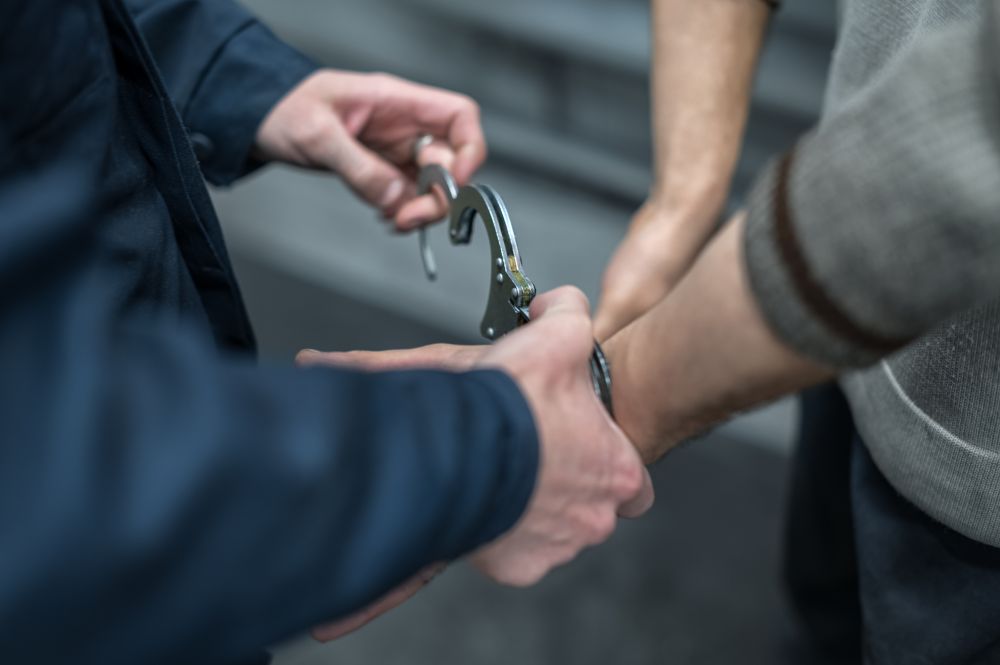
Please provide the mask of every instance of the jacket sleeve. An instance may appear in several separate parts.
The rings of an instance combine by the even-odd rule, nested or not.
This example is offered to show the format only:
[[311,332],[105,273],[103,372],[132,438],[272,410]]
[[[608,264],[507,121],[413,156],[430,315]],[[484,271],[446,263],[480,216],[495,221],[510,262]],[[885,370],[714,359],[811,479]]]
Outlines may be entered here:
[[311,60],[283,42],[249,13],[231,0],[124,0],[149,47],[167,87],[188,128],[206,178],[214,184],[226,185],[260,165],[251,155],[257,129],[274,105],[318,66]]
[[257,368],[218,356],[205,334],[155,310],[127,314],[112,295],[116,266],[96,240],[98,171],[81,172],[74,154],[89,159],[90,144],[61,144],[61,155],[33,155],[33,146],[16,144],[0,127],[0,330],[0,638],[5,662],[135,664],[197,662],[225,662],[311,625],[358,609],[430,562],[453,559],[502,533],[516,521],[532,493],[539,458],[530,410],[511,379],[495,370],[456,374],[428,371],[372,374],[324,369]]
[[779,336],[810,357],[834,366],[864,366],[902,346],[949,317],[1000,296],[1000,35],[996,2],[989,1],[984,18],[937,30],[906,48],[854,101],[826,120],[789,155],[768,169],[750,196],[745,250],[750,282],[763,314]]

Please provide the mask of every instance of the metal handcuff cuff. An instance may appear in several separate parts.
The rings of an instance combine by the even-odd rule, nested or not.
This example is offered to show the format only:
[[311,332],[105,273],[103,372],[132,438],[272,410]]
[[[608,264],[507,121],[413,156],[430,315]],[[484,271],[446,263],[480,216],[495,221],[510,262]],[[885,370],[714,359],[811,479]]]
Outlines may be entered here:
[[[442,165],[430,164],[420,170],[418,180],[418,194],[429,194],[436,188],[447,198],[449,209],[449,239],[453,245],[470,244],[473,224],[476,218],[481,219],[486,228],[491,250],[490,275],[490,288],[485,311],[479,330],[486,340],[494,341],[529,321],[529,307],[537,292],[535,286],[524,272],[513,229],[506,207],[498,193],[488,185],[472,184],[459,188],[450,173]],[[610,368],[600,344],[596,340],[589,364],[594,391],[613,418]],[[433,253],[427,241],[427,229],[422,227],[418,236],[425,273],[431,281],[436,280],[437,268]],[[414,148],[415,157],[434,140],[429,135],[419,138]]]

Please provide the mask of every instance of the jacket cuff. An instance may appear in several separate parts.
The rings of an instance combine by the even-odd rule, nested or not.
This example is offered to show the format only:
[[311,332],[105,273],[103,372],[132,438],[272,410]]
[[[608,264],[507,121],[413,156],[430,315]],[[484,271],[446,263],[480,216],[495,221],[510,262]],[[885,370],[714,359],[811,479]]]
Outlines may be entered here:
[[745,259],[750,285],[760,311],[769,326],[777,336],[797,351],[821,363],[835,367],[863,367],[907,344],[910,338],[887,334],[858,322],[828,286],[828,281],[817,273],[811,252],[823,251],[823,237],[804,237],[796,213],[796,203],[801,182],[795,172],[796,151],[792,151],[768,167],[752,190],[748,201],[745,237]]
[[480,448],[468,457],[466,492],[448,530],[456,536],[443,544],[442,560],[451,560],[466,554],[496,539],[514,527],[525,511],[534,492],[540,461],[539,439],[530,407],[515,382],[507,375],[494,369],[466,373],[466,397],[493,405],[491,417],[495,417],[500,429],[494,440],[469,441],[471,448]]
[[213,60],[193,94],[183,114],[195,153],[198,157],[206,180],[217,185],[226,185],[260,167],[262,163],[251,158],[258,128],[272,108],[294,87],[318,68],[317,64],[280,40],[262,24],[253,20],[248,22],[225,43]]

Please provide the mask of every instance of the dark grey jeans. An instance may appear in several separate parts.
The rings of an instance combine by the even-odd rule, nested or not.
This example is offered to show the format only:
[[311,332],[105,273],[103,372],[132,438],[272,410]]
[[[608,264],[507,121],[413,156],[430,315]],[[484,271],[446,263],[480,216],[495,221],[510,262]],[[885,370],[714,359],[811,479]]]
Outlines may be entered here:
[[786,578],[790,595],[810,639],[817,648],[846,662],[864,662],[870,665],[983,665],[1000,663],[1000,550],[971,540],[938,523],[900,496],[875,466],[854,427],[846,401],[836,386],[823,386],[803,395],[799,446],[794,460],[786,538]]

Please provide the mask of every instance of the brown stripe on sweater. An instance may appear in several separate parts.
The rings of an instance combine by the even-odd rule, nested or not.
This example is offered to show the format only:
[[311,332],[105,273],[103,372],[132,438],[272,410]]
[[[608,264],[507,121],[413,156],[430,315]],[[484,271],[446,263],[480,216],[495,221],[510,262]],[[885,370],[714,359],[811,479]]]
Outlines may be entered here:
[[774,195],[775,225],[775,237],[780,255],[791,276],[793,285],[799,296],[820,321],[832,331],[853,345],[877,352],[888,353],[906,345],[911,340],[886,336],[864,329],[847,316],[831,298],[813,274],[803,255],[790,209],[789,196],[789,184],[791,168],[794,160],[794,149],[783,157],[778,167],[777,180]]

